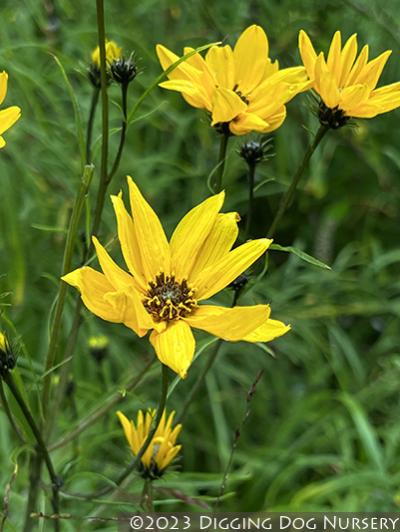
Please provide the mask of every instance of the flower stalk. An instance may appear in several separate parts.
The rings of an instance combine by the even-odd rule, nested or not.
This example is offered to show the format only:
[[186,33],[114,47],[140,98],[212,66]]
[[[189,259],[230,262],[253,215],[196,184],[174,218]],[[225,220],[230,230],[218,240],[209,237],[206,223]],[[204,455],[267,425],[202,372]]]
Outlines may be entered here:
[[225,167],[226,158],[228,143],[230,136],[229,129],[225,127],[221,133],[221,136],[218,161],[215,175],[214,188],[214,193],[219,193],[223,188],[223,179]]
[[284,195],[283,195],[279,204],[277,212],[273,221],[267,233],[269,237],[273,237],[284,213],[291,204],[293,200],[297,187],[312,156],[318,146],[325,135],[329,128],[325,125],[321,125],[318,130],[312,142],[305,153],[303,159],[293,177],[290,186]]
[[91,102],[87,127],[86,144],[86,164],[89,164],[91,161],[91,147],[92,141],[94,120],[97,106],[99,98],[100,91],[98,87],[93,87],[93,90]]

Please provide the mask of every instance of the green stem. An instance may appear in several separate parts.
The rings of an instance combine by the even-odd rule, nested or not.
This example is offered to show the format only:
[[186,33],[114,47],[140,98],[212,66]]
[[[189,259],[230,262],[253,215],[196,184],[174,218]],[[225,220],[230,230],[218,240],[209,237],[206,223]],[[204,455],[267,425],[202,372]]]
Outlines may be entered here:
[[224,130],[221,134],[220,148],[219,153],[217,168],[215,176],[214,191],[216,193],[220,193],[223,187],[223,178],[225,166],[226,159],[226,155],[228,143],[230,136],[229,129],[228,131],[225,127]]
[[93,90],[89,115],[87,127],[86,144],[86,164],[89,164],[91,161],[91,148],[93,131],[93,127],[96,110],[100,92],[98,87],[94,87]]
[[[62,317],[67,289],[68,284],[60,280],[59,288],[53,322],[50,335],[50,339],[45,364],[45,374],[42,392],[41,402],[43,417],[45,419],[49,404],[51,380],[52,375],[50,370],[56,363],[58,340],[62,322]],[[79,223],[86,195],[93,173],[93,165],[85,166],[81,182],[74,204],[67,236],[63,260],[62,275],[64,275],[70,271],[77,233],[79,229]]]
[[144,511],[150,513],[154,511],[153,500],[153,484],[151,479],[150,479],[145,478],[144,481],[140,505],[143,510]]
[[[98,231],[102,214],[108,182],[107,170],[108,160],[109,121],[108,106],[107,79],[106,51],[105,46],[105,39],[104,0],[96,0],[97,17],[98,39],[100,55],[101,92],[102,114],[102,140],[101,151],[100,180],[98,190],[93,224],[92,235],[96,235]],[[91,242],[88,247],[91,248]]]
[[[6,373],[3,377],[4,382],[5,382],[13,395],[21,410],[26,420],[29,425],[36,440],[38,452],[43,458],[49,473],[52,485],[52,505],[54,514],[59,515],[59,489],[61,485],[61,481],[56,473],[50,456],[37,424],[36,424],[30,411],[14,381],[10,373]],[[56,531],[59,531],[59,523],[58,519],[54,519],[54,527]]]
[[110,183],[117,170],[119,166],[125,142],[127,126],[127,103],[128,83],[121,83],[121,90],[122,110],[123,116],[121,130],[120,140],[118,149],[112,168],[108,176],[108,183]]
[[4,411],[10,423],[20,442],[20,443],[24,444],[25,442],[23,437],[15,421],[9,406],[7,398],[4,389],[2,380],[0,378],[0,396],[1,402],[3,406]]
[[248,203],[246,217],[245,235],[244,238],[246,242],[250,234],[250,231],[253,214],[254,200],[254,189],[255,175],[256,163],[250,162],[248,165],[248,187],[249,185],[248,194],[249,192],[248,199]]
[[318,130],[312,142],[309,146],[300,165],[297,170],[292,179],[292,181],[288,189],[281,199],[276,215],[267,233],[268,237],[272,237],[274,235],[278,225],[283,215],[292,202],[296,189],[305,170],[314,152],[328,130],[328,126],[321,125]]
[[41,476],[41,472],[43,463],[42,457],[39,453],[35,453],[30,456],[29,473],[29,490],[28,499],[25,512],[25,519],[23,531],[26,532],[31,532],[35,527],[36,529],[36,524],[31,515],[37,508],[37,501],[39,493],[39,484]]
[[220,339],[214,344],[214,348],[211,352],[205,365],[202,371],[199,375],[196,381],[189,391],[186,397],[185,401],[181,410],[179,414],[176,419],[176,423],[182,423],[186,417],[188,409],[192,402],[199,389],[202,385],[208,372],[214,363],[216,359],[223,341]]
[[92,500],[109,494],[115,491],[116,487],[120,486],[124,481],[137,467],[142,457],[151,443],[160,423],[166,405],[168,389],[168,368],[162,364],[162,378],[161,393],[157,410],[153,426],[139,451],[133,460],[114,482],[112,486],[108,486],[91,494],[81,495],[74,494],[74,496],[84,500]]

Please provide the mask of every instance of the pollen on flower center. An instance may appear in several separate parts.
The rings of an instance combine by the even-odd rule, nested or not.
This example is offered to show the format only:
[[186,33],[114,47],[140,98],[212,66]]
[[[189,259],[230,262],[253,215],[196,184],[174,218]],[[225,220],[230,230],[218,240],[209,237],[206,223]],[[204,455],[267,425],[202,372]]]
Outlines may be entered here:
[[156,276],[155,281],[150,281],[146,296],[143,301],[145,308],[153,317],[157,321],[167,321],[176,320],[191,313],[193,309],[197,304],[197,301],[193,298],[194,292],[188,285],[186,280],[182,280],[181,282],[177,282],[174,275],[167,275],[161,273]]

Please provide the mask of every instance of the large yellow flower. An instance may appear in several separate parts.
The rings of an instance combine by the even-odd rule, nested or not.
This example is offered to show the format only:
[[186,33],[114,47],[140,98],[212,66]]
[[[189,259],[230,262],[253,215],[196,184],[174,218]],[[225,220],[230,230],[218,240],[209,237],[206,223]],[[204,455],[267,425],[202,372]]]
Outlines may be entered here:
[[[168,76],[169,80],[160,84],[164,88],[181,92],[186,101],[194,107],[208,110],[211,114],[212,126],[228,122],[230,132],[235,135],[241,135],[254,131],[266,133],[277,129],[283,122],[286,116],[285,104],[300,92],[308,89],[310,84],[304,67],[296,67],[279,70],[278,61],[272,62],[269,56],[269,46],[266,34],[260,26],[252,25],[241,34],[233,50],[229,45],[221,46],[212,46],[207,52],[205,59],[197,53],[178,65]],[[159,44],[156,49],[161,66],[165,70],[180,58],[165,47]],[[194,49],[185,47],[184,54],[188,53]]]
[[[165,409],[162,417],[152,440],[141,458],[141,468],[145,477],[153,479],[160,477],[178,454],[182,447],[181,445],[176,445],[176,441],[182,428],[181,423],[172,428],[173,419],[176,412],[172,411],[167,418]],[[127,440],[134,456],[136,456],[142,447],[150,431],[153,420],[155,416],[155,410],[150,409],[144,414],[140,409],[137,415],[137,419],[136,424],[128,419],[122,412],[118,411],[117,415],[122,425]]]
[[[21,114],[21,109],[17,106],[12,106],[7,108],[0,111],[0,148],[3,148],[6,144],[2,134],[7,130],[20,118]],[[2,104],[6,96],[7,91],[8,75],[5,71],[0,73],[0,105]]]
[[390,111],[400,106],[400,82],[378,88],[376,87],[386,62],[391,54],[390,50],[386,51],[371,61],[368,61],[369,47],[365,45],[357,58],[357,37],[355,33],[350,37],[342,48],[340,30],[334,34],[326,61],[323,52],[317,54],[307,34],[301,29],[299,36],[299,49],[305,67],[309,76],[313,82],[313,87],[320,96],[326,108],[319,111],[324,113],[328,123],[331,127],[340,127],[349,117],[360,118],[372,118],[379,114]]
[[210,197],[189,212],[177,226],[169,243],[157,215],[143,197],[135,183],[128,177],[132,218],[125,208],[121,194],[112,198],[118,225],[118,233],[122,252],[130,274],[123,270],[113,261],[103,246],[92,237],[103,274],[89,267],[81,267],[63,277],[64,281],[79,289],[84,303],[90,311],[105,320],[126,325],[141,337],[151,330],[150,340],[160,361],[184,378],[193,358],[195,343],[191,328],[202,329],[227,341],[267,342],[287,332],[289,327],[278,321],[269,319],[270,309],[268,305],[241,306],[230,308],[199,303],[210,298],[233,281],[265,252],[272,241],[265,238],[251,241],[231,250],[238,234],[238,213],[219,214],[224,200],[224,192]]

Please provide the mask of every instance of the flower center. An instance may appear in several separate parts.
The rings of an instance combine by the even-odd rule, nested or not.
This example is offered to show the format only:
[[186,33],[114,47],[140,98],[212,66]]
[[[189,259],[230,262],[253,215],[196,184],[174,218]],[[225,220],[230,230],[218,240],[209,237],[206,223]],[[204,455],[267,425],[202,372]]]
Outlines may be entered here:
[[327,126],[332,129],[336,129],[345,126],[350,119],[350,117],[344,114],[346,113],[337,106],[333,108],[327,107],[321,99],[318,110],[318,116],[321,124]]
[[249,105],[249,101],[246,97],[242,92],[238,90],[238,85],[235,85],[233,88],[233,90],[240,98],[245,104]]
[[174,275],[170,276],[160,272],[154,281],[150,281],[146,296],[143,301],[145,308],[153,317],[155,321],[169,321],[178,319],[186,316],[192,312],[193,308],[197,305],[197,301],[193,298],[194,292],[188,285],[186,280],[182,280],[180,283],[176,281]]

